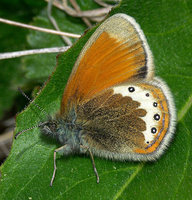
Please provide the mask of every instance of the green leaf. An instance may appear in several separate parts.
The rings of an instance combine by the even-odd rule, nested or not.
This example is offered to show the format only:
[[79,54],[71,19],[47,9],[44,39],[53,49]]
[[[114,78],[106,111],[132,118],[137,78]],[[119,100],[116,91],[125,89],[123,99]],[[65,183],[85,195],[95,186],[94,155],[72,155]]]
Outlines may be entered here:
[[[154,56],[156,68],[156,74],[164,79],[168,84],[173,92],[178,113],[178,119],[176,135],[173,141],[164,156],[155,162],[148,162],[144,163],[136,162],[119,162],[111,161],[95,157],[95,161],[100,178],[100,183],[96,185],[96,179],[92,169],[92,165],[89,157],[76,155],[68,157],[57,157],[57,172],[55,181],[51,189],[49,185],[53,170],[53,152],[55,148],[59,146],[56,142],[41,135],[38,129],[34,129],[23,134],[15,141],[9,157],[1,168],[2,174],[0,189],[1,199],[108,199],[156,199],[192,199],[192,158],[191,153],[192,107],[192,95],[191,91],[192,79],[191,60],[192,34],[191,30],[192,26],[191,13],[192,9],[192,5],[190,1],[175,1],[169,0],[165,1],[141,0],[127,2],[124,0],[121,5],[112,11],[111,15],[122,12],[134,17],[144,31]],[[62,94],[71,70],[82,48],[94,30],[94,28],[84,36],[68,51],[58,57],[58,66],[49,81],[34,101],[52,115],[53,115],[59,110]],[[41,121],[47,118],[31,104],[25,111],[18,115],[17,120],[17,131],[31,127]]]

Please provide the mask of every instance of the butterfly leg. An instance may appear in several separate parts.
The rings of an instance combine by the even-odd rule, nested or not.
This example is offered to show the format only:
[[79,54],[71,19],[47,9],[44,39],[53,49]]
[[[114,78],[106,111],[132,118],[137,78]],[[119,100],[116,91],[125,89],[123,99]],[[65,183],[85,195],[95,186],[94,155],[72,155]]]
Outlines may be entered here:
[[99,183],[99,177],[95,164],[94,158],[92,153],[88,147],[81,145],[80,146],[81,148],[86,149],[89,153],[91,158],[94,171],[95,174],[97,179],[97,183]]
[[56,154],[59,153],[64,154],[64,153],[66,150],[66,148],[67,150],[69,145],[67,144],[63,146],[61,146],[61,147],[54,150],[54,169],[52,177],[50,184],[51,187],[55,178],[56,170],[57,169],[56,164]]

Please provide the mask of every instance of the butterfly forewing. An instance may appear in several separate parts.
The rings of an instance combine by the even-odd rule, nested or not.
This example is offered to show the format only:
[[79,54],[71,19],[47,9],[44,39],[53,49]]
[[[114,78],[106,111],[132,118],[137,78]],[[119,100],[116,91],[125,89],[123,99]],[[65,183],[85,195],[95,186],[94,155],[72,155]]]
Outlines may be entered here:
[[96,94],[112,86],[125,82],[137,80],[151,79],[153,74],[153,63],[151,53],[144,36],[138,25],[136,26],[131,23],[136,23],[134,19],[123,14],[118,14],[111,17],[110,19],[103,22],[87,42],[76,62],[74,68],[64,92],[61,109],[61,113],[64,113],[71,104],[77,104],[82,101],[92,98]]

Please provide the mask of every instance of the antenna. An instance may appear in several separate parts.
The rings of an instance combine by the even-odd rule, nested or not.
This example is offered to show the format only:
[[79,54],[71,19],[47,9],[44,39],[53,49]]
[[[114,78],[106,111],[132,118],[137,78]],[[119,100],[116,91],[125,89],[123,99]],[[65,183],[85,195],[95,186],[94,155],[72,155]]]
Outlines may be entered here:
[[[22,89],[18,87],[18,91],[27,99],[28,99],[29,102],[35,105],[38,109],[44,113],[44,115],[49,116],[47,112],[37,104],[32,101],[23,91]],[[23,133],[35,128],[42,126],[42,125],[46,123],[44,122],[42,123],[41,123],[32,127],[26,129],[16,133],[15,138],[16,140],[17,138],[17,137]]]
[[32,101],[23,91],[22,89],[18,87],[18,91],[27,99],[29,100],[29,102],[33,104],[41,111],[47,116],[48,116],[48,113],[42,108],[37,104]]
[[23,133],[32,129],[39,127],[41,125],[37,125],[29,128],[16,133],[15,138],[16,140],[18,136]]
[[47,123],[48,122],[43,122],[39,124],[29,128],[16,133],[15,138],[16,140],[18,136],[23,133],[33,129],[41,126]]

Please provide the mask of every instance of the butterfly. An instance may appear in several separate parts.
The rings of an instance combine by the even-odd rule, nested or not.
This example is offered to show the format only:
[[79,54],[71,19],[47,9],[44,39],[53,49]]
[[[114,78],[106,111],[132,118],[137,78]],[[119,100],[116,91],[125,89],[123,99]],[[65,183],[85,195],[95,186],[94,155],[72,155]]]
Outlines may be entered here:
[[60,142],[61,147],[54,151],[54,170],[50,185],[52,185],[56,172],[56,153],[66,156],[75,153],[89,153],[92,161],[94,170],[97,178],[97,184],[99,181],[99,177],[93,157],[94,155],[108,159],[123,161],[129,160],[136,161],[149,161],[158,159],[163,153],[168,146],[174,134],[176,116],[173,98],[169,89],[165,82],[160,78],[154,76],[154,66],[152,53],[143,32],[140,27],[133,18],[125,14],[120,13],[112,16],[107,19],[99,26],[86,43],[77,59],[64,91],[61,103],[60,112],[54,117],[44,122],[39,124],[40,129],[43,134],[51,136]]

